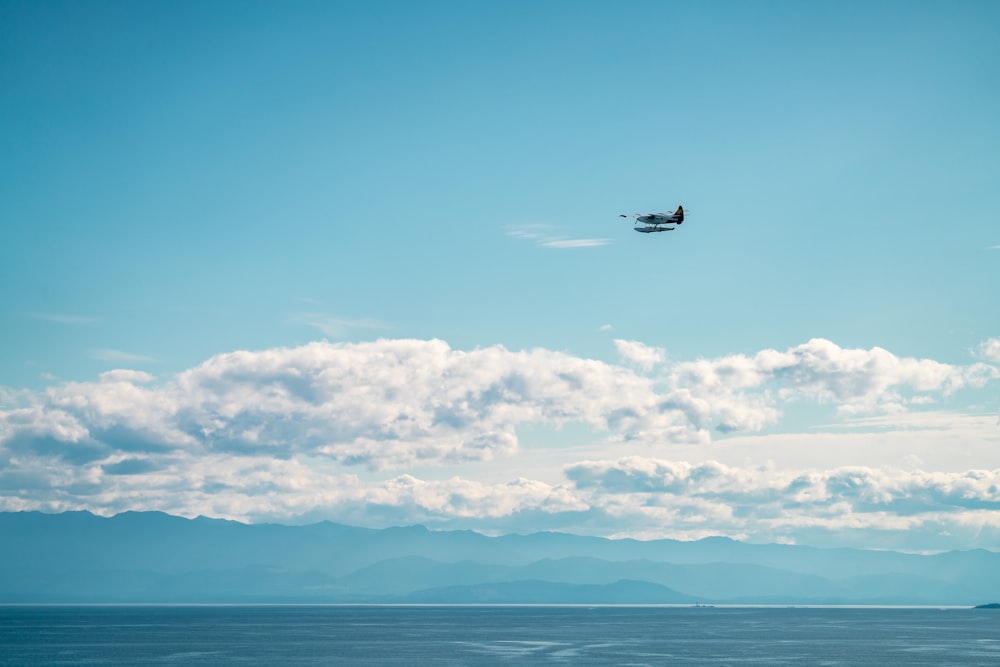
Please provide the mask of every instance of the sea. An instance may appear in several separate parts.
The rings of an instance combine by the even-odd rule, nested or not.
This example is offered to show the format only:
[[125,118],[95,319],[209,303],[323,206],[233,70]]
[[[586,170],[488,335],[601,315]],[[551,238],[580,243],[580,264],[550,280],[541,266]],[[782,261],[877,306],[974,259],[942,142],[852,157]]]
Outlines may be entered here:
[[885,667],[892,665],[1000,665],[1000,610],[962,608],[834,607],[537,606],[342,606],[338,605],[50,606],[0,606],[0,665],[377,665],[856,665]]

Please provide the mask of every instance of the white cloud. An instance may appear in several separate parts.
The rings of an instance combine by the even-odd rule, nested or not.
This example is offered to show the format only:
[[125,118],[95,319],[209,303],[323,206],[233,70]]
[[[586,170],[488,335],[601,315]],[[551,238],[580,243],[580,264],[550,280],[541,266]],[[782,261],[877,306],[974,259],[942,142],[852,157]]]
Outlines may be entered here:
[[523,423],[545,423],[558,426],[574,420],[630,438],[698,439],[695,430],[677,410],[662,410],[652,381],[626,368],[546,350],[512,352],[498,346],[470,351],[451,350],[443,341],[384,340],[354,344],[313,343],[302,347],[221,354],[161,385],[149,386],[147,377],[116,375],[95,383],[67,383],[32,397],[29,412],[35,423],[14,422],[13,415],[0,411],[0,420],[13,438],[30,439],[30,433],[45,432],[48,422],[78,424],[73,437],[97,447],[117,447],[110,442],[122,438],[167,448],[198,448],[211,452],[268,452],[279,457],[302,453],[378,468],[396,468],[420,461],[447,462],[488,459],[517,448],[516,428]]
[[[765,451],[761,443],[806,450],[821,437],[824,452],[836,452],[839,439],[855,450],[933,433],[937,443],[960,439],[965,450],[996,446],[993,423],[926,409],[962,387],[976,389],[998,375],[990,364],[955,366],[924,359],[901,358],[881,349],[846,349],[819,339],[785,350],[672,363],[662,349],[634,341],[615,340],[622,366],[545,349],[512,351],[500,346],[457,351],[441,340],[381,340],[364,343],[317,342],[299,347],[225,353],[163,380],[141,371],[120,369],[104,373],[94,382],[60,383],[40,392],[0,390],[0,509],[151,509],[237,518],[285,518],[305,514],[349,521],[430,522],[491,530],[520,530],[527,526],[607,534],[688,537],[719,533],[756,539],[799,540],[809,531],[857,530],[860,535],[899,534],[899,526],[980,525],[998,506],[998,471],[920,472],[924,451],[901,471],[886,465],[823,468],[756,466],[738,462]],[[546,456],[553,471],[565,464],[565,481],[520,462],[544,460],[520,449],[518,428],[536,423],[556,429],[576,422],[597,439],[586,446],[630,455],[612,459]],[[828,402],[853,418],[807,436],[763,435],[712,441],[712,430],[753,433],[779,422],[789,402]],[[512,478],[475,479],[476,463],[499,459]],[[460,463],[466,475],[430,480],[427,472]],[[692,461],[710,443],[728,462]],[[351,472],[357,464],[369,469],[366,482]],[[668,449],[675,459],[655,458]]]
[[856,466],[814,471],[777,470],[767,467],[733,467],[710,461],[694,464],[634,457],[611,461],[586,461],[568,466],[565,472],[579,490],[588,492],[592,505],[612,513],[623,523],[650,535],[655,529],[652,524],[659,517],[669,516],[673,524],[669,536],[679,537],[713,529],[729,535],[741,534],[756,541],[797,541],[804,530],[832,533],[846,528],[862,530],[873,540],[880,534],[895,544],[902,532],[926,525],[952,524],[992,528],[995,538],[1000,527],[1000,469],[951,473]]
[[241,520],[288,520],[301,516],[374,526],[421,523],[435,527],[469,528],[489,532],[553,529],[617,537],[693,539],[715,534],[753,541],[836,544],[845,534],[844,543],[856,546],[930,550],[973,547],[1000,548],[1000,469],[967,470],[953,473],[852,466],[815,470],[776,469],[769,466],[730,466],[709,460],[694,463],[633,456],[615,460],[587,460],[565,466],[566,481],[552,484],[522,476],[493,484],[458,476],[435,480],[404,473],[385,479],[363,480],[308,459],[278,459],[255,455],[170,453],[166,454],[118,454],[103,461],[55,468],[38,464],[16,470],[0,469],[0,488],[6,490],[17,484],[19,493],[0,495],[0,510],[69,510],[83,507],[107,514],[128,510],[161,510],[187,516],[206,515]]
[[868,350],[842,348],[827,340],[814,339],[786,351],[764,350],[753,356],[735,355],[715,360],[702,360],[678,364],[673,370],[676,384],[690,386],[695,394],[708,393],[734,398],[734,393],[774,384],[784,399],[808,398],[836,403],[840,411],[847,414],[875,411],[899,411],[914,403],[925,403],[930,394],[947,395],[962,387],[979,387],[1000,376],[1000,371],[985,364],[955,366],[928,359],[900,358],[879,347]]
[[614,344],[620,356],[627,361],[635,364],[645,371],[649,371],[666,360],[666,353],[664,349],[659,347],[651,347],[637,341],[629,341],[621,339],[615,339]]
[[665,365],[665,351],[633,341],[616,340],[614,345],[631,366],[620,366],[543,349],[516,352],[497,346],[469,351],[454,350],[441,340],[383,340],[354,344],[314,343],[300,347],[223,353],[161,384],[141,372],[115,371],[95,383],[66,383],[26,397],[19,411],[0,411],[0,434],[29,444],[34,433],[58,439],[53,429],[70,434],[68,442],[83,442],[93,447],[198,448],[207,452],[265,452],[284,457],[302,453],[377,469],[400,468],[420,461],[434,463],[486,460],[518,449],[517,426],[536,423],[558,427],[576,421],[611,439],[647,445],[709,442],[711,430],[753,432],[779,421],[783,401],[807,398],[834,402],[845,412],[886,411],[887,405],[922,405],[963,385],[980,386],[999,372],[985,363],[960,368],[928,360],[901,359],[883,350],[848,350],[819,339],[783,352],[765,350],[752,357],[742,355],[678,363],[653,378],[641,373]]
[[978,352],[978,356],[983,359],[993,362],[1000,362],[1000,338],[991,338],[981,343]]
[[99,374],[99,380],[102,382],[114,382],[140,384],[145,384],[154,381],[155,377],[150,374],[145,372],[126,369],[117,369]]

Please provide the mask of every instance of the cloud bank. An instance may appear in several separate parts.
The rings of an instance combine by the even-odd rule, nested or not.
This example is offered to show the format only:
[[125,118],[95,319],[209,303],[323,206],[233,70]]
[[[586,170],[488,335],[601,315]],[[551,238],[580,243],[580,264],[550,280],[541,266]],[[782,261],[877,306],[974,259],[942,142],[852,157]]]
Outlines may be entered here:
[[[221,354],[165,380],[137,370],[112,370],[94,381],[57,384],[41,392],[0,389],[0,510],[85,508],[106,513],[135,508],[246,519],[313,516],[367,524],[423,522],[489,530],[564,529],[607,535],[697,537],[709,534],[790,541],[853,530],[861,537],[913,534],[914,527],[925,527],[934,536],[978,531],[976,540],[996,538],[1000,501],[998,470],[943,473],[858,468],[782,471],[712,462],[706,446],[729,433],[759,433],[780,422],[788,405],[804,401],[833,406],[841,415],[885,419],[939,403],[961,389],[976,391],[1000,376],[997,366],[982,361],[963,366],[896,356],[883,349],[846,349],[819,338],[789,349],[671,363],[664,349],[616,339],[621,365],[544,349],[512,351],[498,345],[463,352],[439,340],[389,339],[363,343],[316,342],[303,346]],[[543,482],[528,474],[498,484],[475,480],[477,466],[519,457],[519,427],[536,424],[559,428],[571,423],[635,455],[613,460],[565,460],[561,483]],[[414,468],[461,466],[463,476],[424,480],[409,471]],[[658,459],[658,449],[686,446],[702,463]],[[988,340],[979,358],[992,361]]]

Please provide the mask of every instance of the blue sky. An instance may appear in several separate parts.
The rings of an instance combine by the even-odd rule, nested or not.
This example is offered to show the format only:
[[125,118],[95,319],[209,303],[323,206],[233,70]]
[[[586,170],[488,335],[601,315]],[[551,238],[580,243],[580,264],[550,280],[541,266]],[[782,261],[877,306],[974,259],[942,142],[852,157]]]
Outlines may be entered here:
[[[150,509],[252,520],[326,518],[372,524],[413,522],[499,531],[547,528],[638,536],[727,534],[748,539],[923,548],[1000,547],[1000,316],[1000,234],[996,231],[1000,161],[1000,46],[994,36],[1000,9],[992,2],[721,2],[539,3],[7,2],[0,10],[0,212],[5,240],[0,246],[0,507],[8,509]],[[684,226],[669,234],[637,235],[617,214],[673,209],[680,203],[690,212]],[[856,477],[868,494],[848,495],[838,480]],[[715,483],[670,486],[664,478],[704,479]]]

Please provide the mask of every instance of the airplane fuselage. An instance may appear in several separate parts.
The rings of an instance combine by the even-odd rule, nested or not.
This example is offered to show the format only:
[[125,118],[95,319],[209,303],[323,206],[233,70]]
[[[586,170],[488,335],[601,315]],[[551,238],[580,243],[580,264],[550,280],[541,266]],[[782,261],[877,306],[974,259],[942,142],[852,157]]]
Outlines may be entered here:
[[674,224],[679,222],[676,215],[652,215],[645,215],[637,216],[636,221],[637,223],[653,225],[670,224]]

